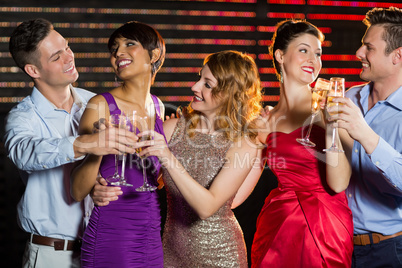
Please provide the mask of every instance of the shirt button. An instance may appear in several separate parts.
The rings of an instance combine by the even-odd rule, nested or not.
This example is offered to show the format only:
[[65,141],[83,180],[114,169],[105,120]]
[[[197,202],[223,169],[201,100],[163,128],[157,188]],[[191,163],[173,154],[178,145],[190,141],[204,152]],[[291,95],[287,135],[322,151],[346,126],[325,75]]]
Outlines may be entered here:
[[47,166],[45,165],[43,165],[43,168],[47,168]]
[[66,159],[67,161],[71,161],[71,160],[68,156]]
[[348,197],[352,197],[352,194],[348,194]]
[[377,166],[381,163],[378,161],[376,161],[375,164]]
[[356,152],[354,153],[358,153],[358,149],[353,150]]

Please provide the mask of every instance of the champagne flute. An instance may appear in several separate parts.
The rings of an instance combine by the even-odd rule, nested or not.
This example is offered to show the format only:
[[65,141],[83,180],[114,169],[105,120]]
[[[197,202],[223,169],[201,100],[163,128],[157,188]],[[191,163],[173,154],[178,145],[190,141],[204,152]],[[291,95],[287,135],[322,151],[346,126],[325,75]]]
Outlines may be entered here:
[[320,110],[322,104],[325,102],[326,96],[329,90],[330,83],[331,82],[327,80],[322,78],[318,78],[313,89],[312,93],[311,112],[312,112],[311,119],[307,133],[305,137],[296,139],[298,142],[306,146],[313,147],[317,146],[313,142],[309,140],[310,135],[315,116],[317,115]]
[[[153,121],[151,116],[147,114],[143,115],[141,115],[136,111],[134,111],[131,120],[133,128],[133,131],[137,134],[141,132],[147,131],[154,130],[154,126]],[[153,191],[157,189],[157,187],[149,184],[147,179],[146,168],[145,164],[144,163],[144,157],[140,157],[142,167],[143,179],[143,185],[135,189],[139,192],[152,191]],[[152,140],[153,136],[151,134],[147,134],[141,136],[139,141]],[[137,154],[141,153],[142,149],[143,148],[137,148],[136,150]]]
[[[131,186],[133,185],[127,183],[125,177],[125,171],[126,153],[124,153],[122,159],[122,169],[121,176],[118,171],[119,155],[114,155],[115,161],[115,171],[113,175],[107,177],[106,180],[110,185],[119,186]],[[127,128],[127,117],[123,115],[119,114],[111,114],[109,118],[109,121],[112,126],[112,127],[119,128]]]
[[[340,103],[336,103],[332,101],[334,97],[344,97],[345,86],[345,82],[344,78],[336,77],[332,77],[330,80],[330,90],[327,96],[327,108],[334,106],[338,106],[339,108]],[[337,146],[335,140],[338,135],[338,129],[334,127],[333,129],[332,138],[332,144],[329,149],[325,149],[322,151],[329,152],[341,152],[339,153],[345,152]],[[334,115],[338,113],[338,111],[334,111],[328,114],[333,115]]]

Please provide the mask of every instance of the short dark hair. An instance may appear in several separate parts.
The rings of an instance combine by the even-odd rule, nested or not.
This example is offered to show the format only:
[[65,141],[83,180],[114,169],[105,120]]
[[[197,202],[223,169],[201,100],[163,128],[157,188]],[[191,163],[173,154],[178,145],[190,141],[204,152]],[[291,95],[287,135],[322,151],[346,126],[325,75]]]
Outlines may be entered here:
[[165,57],[165,44],[164,40],[156,29],[146,24],[136,21],[131,21],[126,23],[114,31],[110,37],[108,43],[108,48],[110,52],[113,46],[116,39],[122,37],[133,40],[138,41],[148,52],[151,59],[152,57],[152,51],[157,48],[161,51],[158,59],[152,64],[151,75],[152,73],[152,82],[161,67],[164,61]]
[[385,54],[388,55],[394,50],[402,46],[402,10],[395,7],[389,7],[388,9],[380,8],[374,8],[367,12],[363,23],[368,27],[375,25],[379,25],[384,28],[384,32],[382,38],[386,43]]
[[303,34],[310,34],[318,38],[322,43],[324,40],[324,36],[322,32],[318,28],[312,24],[304,20],[285,20],[280,22],[276,26],[276,30],[272,38],[272,43],[269,49],[270,54],[272,55],[274,68],[275,68],[278,79],[280,79],[280,68],[279,64],[275,58],[274,54],[277,49],[281,50],[285,53],[290,43],[295,39]]
[[26,64],[34,64],[41,68],[39,59],[40,57],[40,53],[38,49],[38,44],[48,36],[50,32],[53,28],[53,25],[48,20],[41,18],[37,18],[29,21],[25,21],[18,25],[14,30],[10,38],[9,45],[9,50],[16,64],[25,72],[24,68]]

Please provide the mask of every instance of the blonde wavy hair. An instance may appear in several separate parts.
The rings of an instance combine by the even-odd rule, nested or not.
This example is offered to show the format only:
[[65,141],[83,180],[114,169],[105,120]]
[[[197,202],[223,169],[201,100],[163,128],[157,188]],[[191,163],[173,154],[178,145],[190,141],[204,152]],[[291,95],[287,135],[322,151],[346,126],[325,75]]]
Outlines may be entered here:
[[[212,74],[218,82],[211,92],[213,97],[219,100],[220,104],[218,108],[217,115],[213,123],[215,130],[222,132],[225,137],[231,141],[235,141],[247,135],[251,140],[255,139],[258,133],[257,126],[255,120],[260,114],[261,108],[262,92],[261,83],[257,67],[252,57],[237,51],[228,50],[211,54],[206,57],[203,64],[208,66]],[[201,117],[201,113],[191,109],[191,102],[186,109],[184,115],[190,123],[187,130],[190,137],[194,136],[194,131]]]

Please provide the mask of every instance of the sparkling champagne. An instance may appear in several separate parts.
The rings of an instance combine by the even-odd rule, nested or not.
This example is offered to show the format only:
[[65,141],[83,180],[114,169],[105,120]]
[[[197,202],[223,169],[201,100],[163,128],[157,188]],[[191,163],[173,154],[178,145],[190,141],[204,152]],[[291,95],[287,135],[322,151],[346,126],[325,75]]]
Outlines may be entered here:
[[322,105],[323,106],[325,103],[326,97],[329,90],[327,89],[319,88],[318,90],[314,90],[312,94],[312,103],[311,105],[312,113],[315,113],[319,111]]
[[[328,96],[327,99],[327,107],[330,108],[328,107],[343,105],[343,103],[339,103],[333,102],[333,98],[338,97],[342,97],[342,95],[335,96],[331,95],[333,96]],[[331,115],[334,115],[339,113],[343,113],[338,111],[337,111],[333,111],[331,112],[327,112]]]

